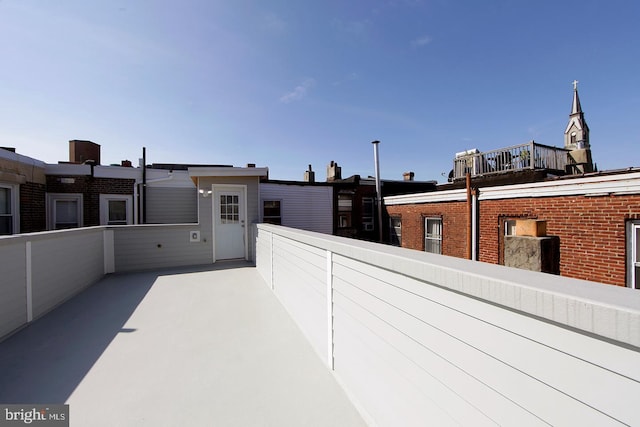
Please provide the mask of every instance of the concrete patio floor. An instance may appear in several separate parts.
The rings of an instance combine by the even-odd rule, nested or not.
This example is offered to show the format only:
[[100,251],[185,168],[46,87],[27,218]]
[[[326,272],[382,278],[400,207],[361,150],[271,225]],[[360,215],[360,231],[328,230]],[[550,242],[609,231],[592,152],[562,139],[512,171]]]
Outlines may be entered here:
[[69,403],[71,426],[359,426],[365,423],[331,373],[253,267],[246,263],[217,263],[210,268],[185,268],[143,273],[111,275],[0,344],[0,403]]

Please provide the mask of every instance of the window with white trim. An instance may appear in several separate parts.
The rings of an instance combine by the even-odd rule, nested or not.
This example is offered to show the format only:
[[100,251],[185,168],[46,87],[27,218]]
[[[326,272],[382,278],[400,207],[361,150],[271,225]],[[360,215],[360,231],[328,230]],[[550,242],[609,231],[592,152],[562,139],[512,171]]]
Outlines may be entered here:
[[364,197],[362,200],[362,221],[363,227],[365,231],[374,231],[374,198],[370,197]]
[[629,221],[627,224],[627,267],[628,271],[627,276],[627,286],[636,289],[640,289],[640,221]]
[[17,228],[16,223],[16,214],[17,208],[15,200],[16,198],[16,190],[15,186],[7,185],[0,185],[0,235],[10,235],[17,231],[14,229]]
[[61,193],[49,193],[47,197],[48,214],[47,218],[48,222],[48,229],[53,230],[83,227],[83,217],[82,213],[83,203],[83,199],[82,194],[72,193],[67,194]]
[[424,219],[425,223],[425,251],[430,253],[441,254],[442,252],[442,219],[435,217],[427,217]]
[[263,200],[263,222],[266,223],[278,225],[281,225],[282,221],[281,212],[281,200]]
[[516,220],[514,219],[509,219],[504,221],[504,235],[507,236],[515,236],[516,234]]
[[122,225],[133,224],[133,195],[104,194],[100,194],[100,225]]
[[347,228],[352,226],[352,218],[353,196],[350,194],[338,194],[338,228]]
[[389,234],[390,232],[389,240],[390,244],[396,246],[401,246],[402,240],[402,224],[401,217],[397,216],[393,216],[389,218],[390,223],[389,226]]

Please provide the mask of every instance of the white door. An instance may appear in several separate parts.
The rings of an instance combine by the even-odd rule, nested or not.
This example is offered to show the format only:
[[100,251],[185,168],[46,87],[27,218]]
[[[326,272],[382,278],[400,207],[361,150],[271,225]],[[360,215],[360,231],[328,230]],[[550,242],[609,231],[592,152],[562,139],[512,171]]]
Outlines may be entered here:
[[220,189],[215,191],[213,212],[214,212],[215,254],[216,260],[245,258],[245,208],[244,191],[241,189]]

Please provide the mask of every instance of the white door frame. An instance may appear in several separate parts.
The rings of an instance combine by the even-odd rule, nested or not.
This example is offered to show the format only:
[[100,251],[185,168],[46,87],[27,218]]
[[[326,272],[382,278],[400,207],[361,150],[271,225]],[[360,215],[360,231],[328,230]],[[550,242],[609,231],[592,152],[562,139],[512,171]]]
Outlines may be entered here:
[[212,192],[211,202],[212,212],[211,216],[212,224],[212,235],[213,263],[217,261],[216,254],[216,202],[218,198],[216,192],[221,190],[228,189],[235,191],[241,191],[243,200],[244,230],[243,240],[244,238],[244,256],[245,260],[248,260],[248,241],[247,196],[247,185],[235,184],[212,184],[211,188]]

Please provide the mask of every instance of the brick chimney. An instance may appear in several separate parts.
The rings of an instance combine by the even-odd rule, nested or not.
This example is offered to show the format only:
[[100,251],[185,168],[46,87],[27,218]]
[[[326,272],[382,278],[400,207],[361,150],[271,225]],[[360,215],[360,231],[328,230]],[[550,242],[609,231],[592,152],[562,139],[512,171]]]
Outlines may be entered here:
[[311,183],[315,182],[315,173],[312,169],[312,165],[310,164],[308,165],[308,169],[304,174],[304,182],[309,182]]
[[82,164],[90,160],[95,162],[94,165],[100,165],[100,145],[92,142],[83,140],[69,140],[69,162],[72,163]]
[[414,179],[415,173],[411,171],[403,173],[404,182],[405,181],[413,181]]
[[337,163],[332,160],[328,166],[327,167],[327,182],[331,182],[333,181],[342,179],[341,174],[341,167],[339,167]]

